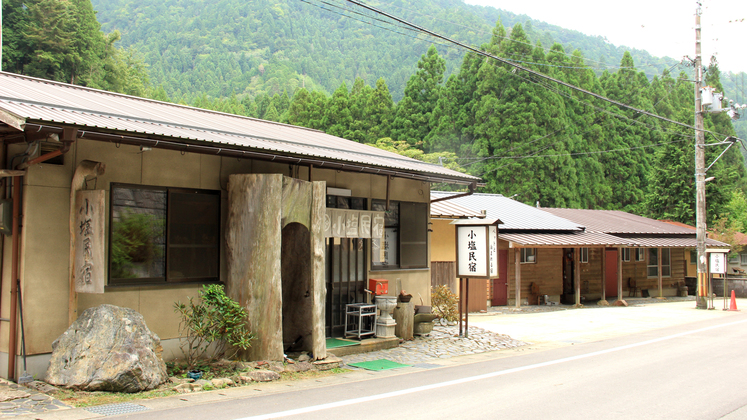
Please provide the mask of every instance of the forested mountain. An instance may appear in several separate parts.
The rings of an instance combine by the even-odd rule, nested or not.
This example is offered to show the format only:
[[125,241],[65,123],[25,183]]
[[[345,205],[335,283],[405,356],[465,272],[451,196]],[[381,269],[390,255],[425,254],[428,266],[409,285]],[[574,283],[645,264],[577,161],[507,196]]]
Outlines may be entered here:
[[[4,67],[13,71],[228,112],[309,127],[478,175],[488,184],[483,191],[514,196],[522,202],[551,207],[617,209],[694,224],[694,138],[692,129],[678,124],[693,124],[693,85],[687,68],[670,59],[656,59],[641,51],[626,51],[595,38],[490,8],[469,6],[458,0],[398,0],[371,2],[411,21],[538,72],[629,106],[621,107],[513,67],[417,34],[360,10],[357,15],[339,8],[339,0],[220,0],[213,2],[197,0],[95,0],[101,31],[87,0],[3,0],[5,16],[11,14]],[[709,224],[721,220],[720,228],[747,231],[745,166],[738,147],[732,147],[707,173],[715,179],[707,184]],[[706,83],[738,102],[743,102],[742,75],[722,75],[715,60],[707,66]],[[726,114],[706,115],[707,143],[713,143],[735,134],[735,126]],[[710,164],[723,151],[723,147],[708,147],[706,160]],[[741,138],[747,138],[747,122],[736,122]],[[136,93],[130,90],[139,81],[145,88]],[[124,48],[114,47],[121,31]],[[88,29],[79,37],[76,24]],[[148,90],[144,64],[152,82]],[[637,110],[660,115],[657,119]]]
[[[105,32],[118,31],[122,33],[122,46],[135,47],[148,63],[151,80],[155,86],[162,85],[171,99],[190,103],[201,94],[214,98],[236,95],[281,94],[285,89],[291,94],[301,86],[331,94],[343,81],[350,87],[357,77],[372,86],[378,78],[384,77],[396,102],[402,98],[406,83],[418,59],[431,45],[432,40],[425,40],[400,27],[393,27],[378,20],[344,11],[340,1],[302,0],[92,0]],[[499,20],[508,28],[529,21],[529,17],[486,7],[468,5],[459,0],[388,0],[366,2],[422,26],[471,45],[478,46],[488,40],[495,23]],[[591,67],[617,66],[626,48],[612,46],[600,37],[592,37],[541,22],[532,22],[524,28],[530,43],[541,41],[546,48],[559,41],[567,51],[582,50]],[[651,77],[676,63],[672,60],[655,58],[644,51],[633,50],[632,54],[637,66]],[[439,54],[446,59],[446,76],[451,75],[460,63],[465,51],[438,45]]]

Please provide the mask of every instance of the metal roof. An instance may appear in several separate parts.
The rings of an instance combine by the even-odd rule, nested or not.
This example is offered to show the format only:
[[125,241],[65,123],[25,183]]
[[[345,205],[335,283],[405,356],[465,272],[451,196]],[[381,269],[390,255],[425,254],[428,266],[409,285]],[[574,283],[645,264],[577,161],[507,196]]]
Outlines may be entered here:
[[456,219],[473,217],[474,218],[484,218],[487,216],[480,211],[476,211],[459,205],[449,200],[437,202],[430,204],[431,218]]
[[0,71],[0,121],[19,118],[27,123],[66,124],[93,131],[124,133],[142,137],[163,136],[180,143],[209,145],[218,148],[245,150],[275,155],[310,158],[326,162],[348,163],[375,173],[376,169],[392,169],[403,175],[410,174],[426,175],[436,181],[448,180],[459,183],[480,182],[479,178],[448,169],[439,165],[422,162],[370,146],[327,134],[321,131],[136,97],[8,73]]
[[608,246],[638,246],[633,240],[600,233],[583,232],[579,231],[578,232],[556,233],[499,233],[499,239],[509,241],[517,244],[523,247],[585,247]]
[[[688,237],[684,236],[677,237],[647,236],[626,236],[625,239],[638,244],[639,247],[653,247],[676,248],[697,248],[697,238],[693,235]],[[723,248],[732,248],[729,244],[711,239],[706,239],[706,247]]]
[[[471,195],[439,202],[435,204],[450,202],[465,207],[474,211],[486,210],[487,217],[499,219],[503,222],[499,225],[499,230],[534,230],[557,231],[578,231],[583,230],[583,226],[534,207],[522,203],[498,194],[490,194],[476,193]],[[461,193],[431,191],[431,199],[446,197]]]
[[693,235],[694,231],[690,228],[671,224],[621,211],[609,210],[568,209],[560,208],[541,208],[545,211],[555,215],[584,225],[587,231],[614,234],[647,234],[670,235]]

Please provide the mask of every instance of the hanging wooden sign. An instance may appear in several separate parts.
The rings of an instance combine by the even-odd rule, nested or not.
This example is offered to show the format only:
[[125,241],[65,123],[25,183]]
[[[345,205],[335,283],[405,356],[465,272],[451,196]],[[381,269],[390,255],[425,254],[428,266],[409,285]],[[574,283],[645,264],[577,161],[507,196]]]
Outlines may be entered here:
[[76,193],[74,240],[75,248],[74,269],[73,273],[74,277],[75,291],[79,293],[104,293],[106,267],[105,266],[105,190],[83,190]]

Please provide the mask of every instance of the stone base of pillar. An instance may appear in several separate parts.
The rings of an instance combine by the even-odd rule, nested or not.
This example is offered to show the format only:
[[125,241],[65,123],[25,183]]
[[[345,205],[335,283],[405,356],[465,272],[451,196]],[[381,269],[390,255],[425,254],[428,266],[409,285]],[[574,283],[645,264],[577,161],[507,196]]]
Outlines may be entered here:
[[395,328],[396,324],[394,323],[390,325],[380,324],[377,323],[376,328],[376,337],[381,338],[392,338],[396,337],[395,332]]

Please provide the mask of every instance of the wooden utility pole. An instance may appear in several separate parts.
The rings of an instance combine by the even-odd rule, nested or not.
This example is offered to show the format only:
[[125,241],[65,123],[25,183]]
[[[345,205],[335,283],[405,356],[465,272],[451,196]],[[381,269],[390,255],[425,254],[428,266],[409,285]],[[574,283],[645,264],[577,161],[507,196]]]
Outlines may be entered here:
[[697,249],[697,287],[696,308],[701,309],[707,309],[707,303],[706,294],[707,290],[706,223],[705,146],[704,123],[701,94],[702,82],[701,33],[701,5],[699,1],[695,16],[696,48],[694,65],[695,85],[695,169],[696,195],[696,227]]

